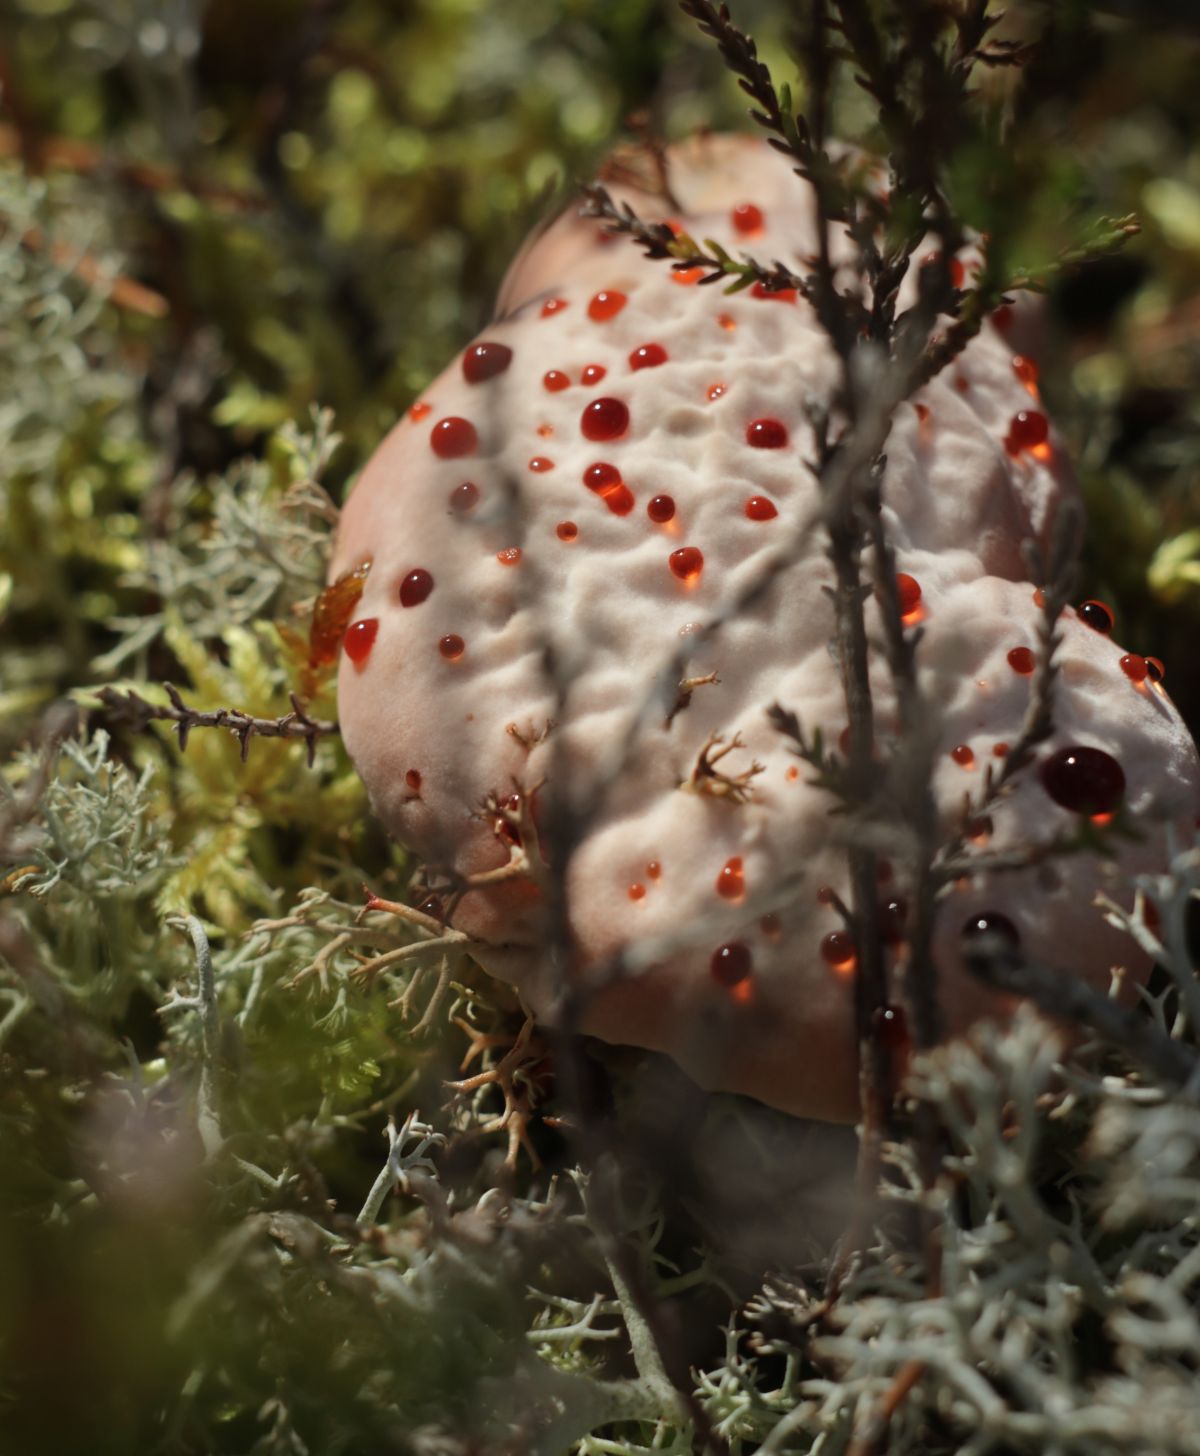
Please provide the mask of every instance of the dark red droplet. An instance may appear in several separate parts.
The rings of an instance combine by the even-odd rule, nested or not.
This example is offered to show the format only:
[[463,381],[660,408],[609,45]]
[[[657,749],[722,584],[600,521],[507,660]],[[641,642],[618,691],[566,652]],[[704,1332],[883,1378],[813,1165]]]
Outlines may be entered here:
[[465,482],[451,490],[448,497],[450,509],[457,513],[464,513],[472,509],[478,502],[480,495],[478,487],[473,482]]
[[820,943],[820,952],[823,959],[837,972],[845,974],[854,969],[856,965],[856,948],[852,938],[846,931],[833,931],[826,935]]
[[444,921],[445,913],[443,901],[440,897],[431,895],[422,901],[419,907],[420,912],[435,920]]
[[399,600],[402,607],[411,608],[423,603],[431,593],[434,583],[431,573],[422,568],[415,568],[402,580],[399,590]]
[[432,449],[437,456],[445,459],[458,458],[475,453],[478,445],[476,427],[469,421],[460,417],[447,417],[437,422],[432,429],[430,439]]
[[956,764],[965,769],[972,769],[975,765],[975,754],[968,744],[958,744],[950,750],[950,756]]
[[462,637],[456,634],[446,634],[439,639],[438,649],[443,658],[452,661],[460,659],[465,649],[465,645]]
[[762,449],[778,449],[786,447],[789,441],[788,431],[780,421],[767,418],[762,418],[751,421],[746,430],[746,440],[751,447]]
[[1001,758],[1007,757],[1010,750],[1009,743],[1000,741],[993,744],[992,751],[993,757]]
[[626,516],[633,510],[636,502],[632,493],[625,484],[621,483],[614,489],[605,493],[602,497],[607,508],[613,513],[619,516]]
[[1012,648],[1007,654],[1007,662],[1014,672],[1020,675],[1027,676],[1032,675],[1036,667],[1036,660],[1034,652],[1030,648],[1023,646]]
[[699,578],[703,568],[704,561],[702,552],[696,547],[682,547],[671,553],[668,559],[669,569],[679,580],[689,584],[696,582]]
[[468,383],[475,384],[491,379],[507,370],[513,358],[513,350],[504,344],[492,341],[481,341],[469,347],[463,355],[462,366],[464,376]]
[[775,301],[786,303],[794,303],[798,294],[795,288],[786,287],[775,289],[768,289],[761,281],[755,283],[749,291],[751,297],[762,300]]
[[360,669],[364,666],[378,633],[379,622],[377,618],[366,618],[352,623],[346,630],[343,640],[344,649],[347,656]]
[[548,317],[553,315],[564,309],[568,306],[568,301],[562,298],[553,298],[546,301],[543,305],[541,311],[541,317]]
[[1129,679],[1135,683],[1141,683],[1145,681],[1149,671],[1146,659],[1140,656],[1132,654],[1126,654],[1121,657],[1119,664],[1122,670]]
[[750,203],[744,203],[733,207],[731,215],[734,230],[743,235],[749,235],[761,231],[764,225],[764,217],[760,208]]
[[671,496],[663,494],[654,496],[647,504],[647,514],[651,520],[658,524],[665,524],[674,518],[676,511],[675,502]]
[[581,372],[581,383],[588,386],[596,385],[605,378],[607,371],[605,366],[597,364],[588,364]]
[[605,462],[597,462],[586,469],[583,476],[583,483],[591,490],[602,496],[623,484],[620,472],[615,465]]
[[542,380],[544,388],[550,392],[560,392],[570,386],[570,380],[567,374],[562,371],[552,369],[545,373]]
[[905,924],[907,913],[907,903],[901,898],[894,898],[881,905],[878,911],[878,925],[880,938],[885,945],[895,947],[903,941]]
[[1010,304],[1001,304],[991,313],[991,320],[994,326],[1003,334],[1007,333],[1011,326],[1013,319],[1013,310]]
[[1022,410],[1013,415],[1010,421],[1008,434],[1004,442],[1006,451],[1013,456],[1032,449],[1046,441],[1049,431],[1049,424],[1046,416],[1038,410]]
[[777,507],[768,497],[755,495],[751,497],[745,502],[744,513],[750,520],[761,522],[775,518],[778,514]]
[[1114,625],[1114,617],[1110,608],[1102,602],[1094,599],[1089,599],[1080,605],[1076,614],[1087,626],[1104,635],[1110,635]]
[[1044,789],[1055,802],[1069,811],[1090,816],[1111,814],[1121,805],[1125,791],[1125,776],[1120,764],[1108,752],[1092,747],[1072,746],[1060,750],[1044,760],[1040,767],[1040,777]]
[[752,956],[747,946],[738,940],[720,946],[713,952],[710,962],[710,970],[713,977],[721,987],[730,988],[735,987],[746,980],[752,972]]
[[667,351],[658,343],[649,343],[638,347],[629,354],[629,368],[634,371],[660,366],[668,361]]
[[405,771],[405,782],[407,787],[414,792],[419,792],[422,782],[422,775],[416,768]]
[[815,895],[817,903],[827,906],[833,904],[836,898],[836,893],[832,887],[827,885],[822,885],[817,888]]
[[[876,1011],[873,1026],[878,1043],[892,1059],[903,1059],[911,1053],[912,1043],[906,1014],[903,1008],[894,1004],[887,1004]],[[893,1068],[893,1075],[900,1069]]]
[[1019,934],[1011,919],[997,912],[985,911],[972,916],[963,925],[961,934],[965,949],[969,955],[973,948],[981,948],[981,944],[985,938],[997,940],[1012,950],[1018,949],[1020,944]]
[[922,590],[918,581],[908,573],[896,573],[896,584],[899,608],[902,617],[907,617],[915,612],[920,605],[922,597]]
[[1147,667],[1147,673],[1151,681],[1157,684],[1163,682],[1165,675],[1165,668],[1162,662],[1155,657],[1149,656],[1145,659]]
[[561,521],[556,528],[556,533],[559,539],[565,542],[572,542],[576,540],[578,536],[578,526],[572,521]]
[[928,406],[921,402],[914,402],[914,408],[920,423],[923,424],[927,423],[931,416],[931,412]]
[[601,290],[595,294],[589,302],[587,311],[590,318],[597,322],[605,322],[616,316],[624,307],[627,301],[627,296],[619,290]]
[[581,414],[581,429],[585,438],[594,441],[606,441],[619,438],[628,431],[630,420],[628,407],[623,401],[609,397],[601,397],[588,404]]
[[735,856],[727,860],[717,875],[715,886],[716,893],[721,897],[728,900],[741,900],[745,893],[745,880],[742,856]]
[[645,869],[647,875],[651,880],[656,881],[660,879],[662,874],[661,862],[654,860],[647,862]]

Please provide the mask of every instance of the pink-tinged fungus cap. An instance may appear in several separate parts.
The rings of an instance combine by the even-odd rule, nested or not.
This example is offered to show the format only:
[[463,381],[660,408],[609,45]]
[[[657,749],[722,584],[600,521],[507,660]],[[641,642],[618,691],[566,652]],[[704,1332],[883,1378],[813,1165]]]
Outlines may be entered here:
[[[817,513],[810,406],[833,404],[839,371],[827,340],[804,300],[698,286],[572,213],[538,236],[516,261],[503,288],[501,317],[445,371],[370,460],[344,511],[331,576],[372,562],[342,653],[338,711],[347,745],[385,825],[425,860],[465,877],[504,865],[542,795],[597,808],[565,867],[531,856],[534,874],[466,892],[452,922],[480,939],[483,965],[516,984],[534,1012],[553,1018],[564,994],[545,944],[543,875],[563,873],[588,1032],[671,1054],[699,1081],[814,1117],[852,1119],[857,1107],[853,949],[828,890],[847,898],[845,857],[831,803],[767,717],[777,702],[836,745],[847,718],[831,650],[830,569]],[[1039,610],[1023,571],[1022,543],[1045,542],[1058,504],[1075,489],[1036,397],[1036,372],[989,326],[945,373],[897,411],[886,448],[885,509],[909,621],[922,623],[921,688],[942,719],[934,788],[947,830],[1018,733],[1029,698]],[[1098,891],[1131,905],[1131,875],[1162,867],[1168,826],[1194,822],[1198,776],[1195,748],[1160,685],[1130,673],[1113,639],[1067,612],[1052,737],[989,815],[987,849],[1015,847],[1123,806],[1142,832],[1109,859],[1080,854],[1017,873],[967,876],[939,907],[935,941],[943,1008],[953,1029],[995,1005],[962,967],[962,937],[983,918],[1015,933],[1029,954],[1106,986],[1113,964],[1141,968],[1137,951],[1092,905]],[[750,138],[703,138],[671,154],[677,220],[690,234],[801,268],[812,241],[812,198],[776,152]],[[893,979],[902,978],[904,893],[899,853],[887,936]],[[882,658],[871,666],[878,724],[895,723],[895,696]],[[612,187],[652,221],[665,210],[648,190]],[[772,571],[771,584],[744,610],[728,614],[739,593]],[[546,674],[549,647],[562,695]]]

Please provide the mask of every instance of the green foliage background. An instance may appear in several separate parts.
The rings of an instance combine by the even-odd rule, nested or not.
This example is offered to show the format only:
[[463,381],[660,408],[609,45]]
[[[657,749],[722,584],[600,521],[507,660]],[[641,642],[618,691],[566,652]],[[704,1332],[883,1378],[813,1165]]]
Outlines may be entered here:
[[[362,791],[336,741],[322,741],[310,770],[301,745],[255,740],[244,765],[228,735],[196,732],[183,755],[165,730],[138,736],[106,722],[87,689],[125,680],[157,702],[170,679],[197,705],[279,715],[302,683],[306,619],[323,574],[324,533],[309,482],[339,494],[401,410],[486,321],[497,282],[519,241],[632,126],[665,134],[742,124],[742,100],[706,44],[660,0],[96,0],[13,0],[0,50],[0,744],[5,759],[0,872],[0,1451],[16,1453],[463,1451],[546,1394],[545,1380],[627,1372],[613,1344],[561,1343],[543,1366],[526,1331],[569,1318],[605,1274],[574,1202],[555,1212],[544,1175],[505,1173],[488,1092],[441,1110],[466,1037],[449,1023],[415,1040],[385,994],[352,983],[348,958],[291,985],[357,907],[361,882],[402,897],[408,867],[368,818]],[[1200,719],[1200,328],[1200,40],[1187,23],[1031,0],[1009,6],[1016,29],[1056,25],[1022,106],[1021,165],[1030,188],[1015,252],[1032,267],[1053,260],[1086,216],[1139,213],[1144,232],[1124,254],[1053,284],[1043,386],[1075,453],[1091,512],[1089,588],[1117,607],[1122,641],[1165,659],[1171,690],[1194,726]],[[366,1240],[352,1222],[384,1160],[383,1119],[421,1108],[453,1139],[440,1168],[446,1227],[409,1198]],[[195,979],[190,944],[166,917],[198,915],[215,946],[221,1024],[219,1103],[228,1155],[205,1161],[194,1124],[200,1017],[164,1003]],[[694,1223],[645,1234],[649,1263],[682,1309],[706,1313],[694,1360],[720,1368],[729,1297],[693,1247]],[[450,993],[460,1019],[486,1031],[515,1025],[502,992],[467,981]],[[787,75],[783,8],[758,0],[736,11],[780,75]],[[960,156],[954,172],[968,219],[988,225],[987,157]],[[80,704],[85,736],[54,751],[66,696]],[[850,87],[840,99],[843,133],[870,128],[866,106]],[[517,1198],[502,1220],[470,1213],[490,1187]],[[564,1155],[560,1136],[538,1125],[534,1141],[552,1168]],[[327,676],[307,694],[318,717],[335,714]],[[295,922],[247,936],[258,919]],[[740,1116],[718,1100],[701,1117]]]

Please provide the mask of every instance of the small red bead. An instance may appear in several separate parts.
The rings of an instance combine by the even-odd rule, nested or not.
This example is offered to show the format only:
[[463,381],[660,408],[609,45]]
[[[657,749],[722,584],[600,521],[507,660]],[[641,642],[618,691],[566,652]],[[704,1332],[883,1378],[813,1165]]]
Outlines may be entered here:
[[347,656],[360,670],[364,665],[378,634],[379,622],[377,618],[367,618],[354,622],[347,629],[342,641]]
[[595,364],[590,364],[581,371],[581,383],[588,386],[597,384],[603,380],[607,373],[606,366]]
[[968,744],[960,744],[951,749],[950,756],[956,764],[965,769],[972,769],[975,765],[975,754]]
[[578,538],[578,526],[572,521],[563,521],[558,524],[556,528],[556,533],[559,539],[565,542],[572,542]]
[[605,492],[602,497],[607,508],[613,513],[619,516],[626,516],[632,511],[635,505],[635,498],[627,486],[622,482],[615,489]]
[[554,469],[554,461],[546,457],[532,457],[528,463],[529,470],[534,473],[545,473]]
[[880,938],[885,945],[895,947],[903,941],[905,923],[907,912],[907,904],[903,899],[895,898],[881,905],[878,912],[878,925]]
[[499,563],[506,566],[514,566],[520,562],[522,558],[522,549],[519,547],[510,547],[497,552],[496,558]]
[[856,951],[853,939],[846,931],[834,931],[826,935],[821,941],[820,950],[821,956],[834,970],[844,973],[854,968],[856,961]]
[[1114,625],[1114,617],[1110,608],[1105,603],[1091,599],[1081,604],[1077,611],[1079,618],[1092,629],[1104,635],[1110,635]]
[[734,856],[723,865],[716,878],[715,887],[716,892],[721,898],[729,900],[741,900],[745,893],[745,880],[742,856]]
[[758,522],[769,520],[777,517],[778,513],[776,506],[768,497],[755,495],[745,501],[744,514],[751,520]]
[[447,417],[437,422],[431,431],[430,442],[435,455],[445,459],[458,458],[472,454],[477,450],[478,440],[476,429],[470,421],[459,417]]
[[1149,656],[1145,659],[1146,663],[1148,675],[1151,681],[1157,684],[1162,682],[1165,676],[1165,668],[1162,662],[1155,657]]
[[703,267],[693,267],[677,268],[671,275],[674,282],[681,285],[687,286],[696,284],[704,273]]
[[627,297],[623,292],[616,290],[601,290],[595,294],[589,302],[587,311],[590,318],[597,322],[604,322],[613,318],[623,309],[627,302]]
[[1032,675],[1036,667],[1036,658],[1034,652],[1028,647],[1021,646],[1011,649],[1007,654],[1007,661],[1012,670],[1020,675],[1027,676]]
[[405,771],[405,782],[407,787],[414,792],[419,792],[422,782],[422,775],[416,768]]
[[672,497],[668,495],[657,495],[650,500],[647,505],[647,513],[650,519],[658,524],[665,524],[674,518],[676,511],[675,503]]
[[628,406],[623,401],[608,397],[603,397],[593,401],[586,406],[581,415],[581,430],[585,438],[594,441],[605,441],[619,438],[627,433],[630,421]]
[[432,411],[432,406],[426,402],[420,401],[412,405],[409,411],[410,418],[415,422],[419,422],[427,417]]
[[451,491],[448,498],[451,511],[458,513],[463,513],[472,509],[478,502],[480,495],[478,487],[473,482],[464,482]]
[[764,225],[764,218],[761,209],[751,203],[744,203],[734,207],[731,214],[733,227],[739,234],[748,235],[761,231]]
[[713,977],[720,985],[726,988],[735,987],[747,979],[752,971],[752,956],[745,943],[735,941],[719,946],[710,959],[710,970]]
[[768,289],[761,281],[755,283],[749,291],[751,297],[756,299],[786,303],[794,303],[797,296],[797,290],[793,288]]
[[568,306],[568,301],[562,298],[552,298],[544,303],[541,310],[541,317],[549,317],[564,309]]
[[411,608],[423,603],[433,590],[434,580],[431,574],[423,568],[415,568],[402,580],[399,590],[399,600],[402,607]]
[[646,892],[645,885],[639,882],[635,882],[628,887],[628,895],[629,899],[636,902],[644,899]]
[[605,462],[597,462],[586,469],[583,475],[583,482],[588,489],[603,496],[614,490],[623,483],[620,471],[612,464]]
[[1031,450],[1046,441],[1049,431],[1049,423],[1047,417],[1038,410],[1023,410],[1016,413],[1010,421],[1008,434],[1004,442],[1006,451],[1011,455],[1015,456],[1025,451]]
[[768,418],[761,418],[752,421],[746,428],[746,440],[751,447],[762,449],[778,449],[786,447],[789,441],[788,431],[780,421]]
[[1034,361],[1018,354],[1013,356],[1011,363],[1015,375],[1028,389],[1037,385],[1039,374],[1038,366]]
[[456,634],[446,634],[439,639],[438,648],[441,655],[446,659],[452,661],[458,660],[462,656],[465,649],[465,645],[462,637]]
[[704,559],[701,551],[694,547],[682,547],[671,553],[668,559],[669,568],[678,579],[686,583],[694,583],[699,577],[703,569]]
[[902,617],[907,617],[917,610],[922,600],[922,590],[918,580],[906,573],[896,573],[896,584],[899,608]]
[[1148,674],[1148,667],[1145,658],[1132,654],[1126,654],[1121,657],[1119,664],[1125,675],[1132,681],[1139,684],[1145,681]]
[[463,357],[462,364],[464,376],[468,383],[475,384],[491,379],[507,370],[513,358],[512,348],[500,343],[491,341],[482,341],[468,348]]
[[629,354],[629,368],[635,371],[660,366],[668,361],[667,351],[660,345],[656,343],[650,343],[638,347]]
[[550,392],[558,392],[570,387],[570,380],[567,374],[559,370],[552,370],[545,372],[542,380],[544,388]]

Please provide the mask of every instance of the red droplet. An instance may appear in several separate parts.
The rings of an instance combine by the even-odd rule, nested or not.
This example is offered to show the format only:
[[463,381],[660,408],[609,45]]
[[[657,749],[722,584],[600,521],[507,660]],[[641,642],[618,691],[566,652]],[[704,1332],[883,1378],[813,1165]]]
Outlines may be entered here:
[[607,441],[621,437],[628,431],[630,420],[628,407],[623,401],[609,397],[602,397],[589,403],[581,414],[581,429],[585,438],[592,441]]
[[794,765],[787,768],[785,776],[789,782],[794,782],[798,780],[800,776],[799,768]]
[[[906,1014],[901,1006],[889,1003],[876,1011],[873,1029],[879,1045],[893,1061],[907,1058],[913,1048]],[[894,1078],[899,1068],[893,1067]]]
[[751,447],[762,449],[778,449],[786,447],[789,441],[788,431],[780,421],[762,417],[751,422],[746,429],[746,440]]
[[1121,657],[1119,664],[1121,669],[1132,682],[1140,684],[1145,681],[1148,674],[1148,666],[1145,658],[1132,654],[1126,654]]
[[541,311],[541,317],[547,317],[555,314],[568,306],[568,300],[561,298],[553,298],[546,301],[543,305]]
[[991,320],[994,326],[1003,334],[1008,332],[1013,320],[1013,310],[1010,304],[1001,304],[991,313]]
[[418,907],[423,914],[440,921],[444,921],[445,912],[442,899],[437,896],[428,896]]
[[472,509],[478,502],[480,495],[478,487],[473,482],[465,482],[451,490],[448,497],[450,509],[457,513],[464,513]]
[[815,897],[818,904],[827,906],[832,905],[836,899],[836,893],[832,887],[827,885],[820,885],[816,891]]
[[965,279],[965,271],[963,263],[956,256],[950,259],[949,272],[952,288],[962,289]]
[[727,860],[718,873],[715,884],[716,893],[721,897],[728,900],[741,900],[745,893],[745,881],[742,856],[735,856]]
[[918,580],[906,573],[897,573],[895,577],[899,607],[902,618],[906,618],[915,613],[921,604],[922,596],[922,590]]
[[631,901],[640,901],[646,896],[646,889],[643,884],[635,882],[628,887],[628,896]]
[[963,925],[961,934],[967,954],[976,949],[984,937],[995,938],[1015,951],[1020,945],[1019,933],[1011,920],[999,912],[985,911],[972,916]]
[[665,524],[674,518],[676,511],[675,503],[672,497],[664,494],[653,497],[647,504],[647,514],[652,521],[659,524]]
[[422,782],[422,775],[417,769],[408,769],[405,774],[405,782],[407,787],[414,792],[419,792]]
[[732,331],[736,329],[737,323],[733,317],[727,314],[721,314],[717,316],[717,323],[723,330]]
[[955,387],[961,393],[969,392],[970,387],[970,383],[966,376],[960,373],[956,373],[954,380]]
[[760,925],[761,931],[765,939],[771,943],[776,944],[782,939],[782,921],[776,913],[768,913],[761,918]]
[[399,590],[399,600],[402,607],[411,608],[423,603],[431,593],[434,583],[431,573],[422,568],[415,568],[402,580]]
[[1110,608],[1102,602],[1094,599],[1088,599],[1077,608],[1077,615],[1087,626],[1104,635],[1110,635],[1114,625],[1114,616]]
[[749,235],[761,231],[764,225],[764,217],[760,208],[751,203],[744,203],[733,207],[731,215],[734,230],[743,235]]
[[901,944],[904,938],[904,929],[907,913],[907,903],[901,898],[894,898],[881,905],[878,910],[878,926],[880,938],[884,944],[893,947]]
[[1111,814],[1121,805],[1125,790],[1125,776],[1120,764],[1107,752],[1093,747],[1071,746],[1060,750],[1043,761],[1040,767],[1040,779],[1045,790],[1054,801],[1067,810],[1089,816]]
[[464,639],[456,634],[448,634],[439,638],[438,649],[442,657],[450,661],[455,661],[462,657],[465,647]]
[[1149,656],[1145,659],[1147,665],[1148,675],[1151,681],[1157,684],[1162,682],[1165,676],[1165,668],[1162,662],[1155,657]]
[[620,471],[612,464],[605,462],[597,462],[586,469],[583,476],[583,483],[591,490],[603,496],[614,490],[623,483]]
[[536,433],[541,438],[551,438],[554,433],[554,428],[550,424],[544,423],[537,427]]
[[923,424],[927,423],[931,416],[931,412],[928,406],[921,402],[914,402],[914,408],[918,418],[919,423]]
[[556,528],[556,533],[559,539],[565,542],[572,542],[576,540],[578,536],[578,526],[572,521],[563,521],[558,524]]
[[1010,746],[1007,742],[1001,741],[993,744],[992,751],[993,756],[999,758],[1003,758],[1008,755]]
[[1022,355],[1013,355],[1011,363],[1013,371],[1017,378],[1032,393],[1036,393],[1036,387],[1039,377],[1039,369],[1034,361]]
[[730,988],[737,986],[748,978],[752,971],[752,956],[747,946],[738,940],[720,946],[714,951],[710,961],[710,970],[713,977],[721,987]]
[[633,510],[636,502],[632,493],[625,484],[621,483],[614,489],[605,493],[602,497],[606,506],[611,512],[620,516],[626,516]]
[[698,282],[704,271],[701,266],[677,268],[672,273],[673,282],[686,286],[694,285]]
[[468,383],[475,384],[491,379],[507,370],[513,358],[513,350],[504,344],[492,341],[481,341],[468,348],[463,357],[462,366],[464,376]]
[[718,382],[709,386],[707,390],[707,397],[710,402],[717,400],[727,392],[727,385],[722,382]]
[[668,559],[669,568],[678,579],[687,584],[694,584],[699,578],[704,565],[703,553],[696,547],[682,547],[672,552]]
[[413,404],[409,411],[410,418],[415,422],[419,422],[426,418],[432,411],[432,405],[424,401],[420,401]]
[[769,289],[760,281],[754,284],[749,291],[752,298],[787,303],[794,303],[797,296],[796,288],[787,287],[775,289]]
[[497,552],[496,559],[502,566],[513,566],[518,565],[522,558],[522,548],[513,546]]
[[646,864],[645,870],[647,877],[654,881],[658,881],[661,877],[662,871],[661,864],[657,861],[652,860]]
[[601,290],[594,295],[588,305],[587,314],[593,321],[604,322],[614,318],[627,304],[627,297],[623,292],[616,290]]
[[546,457],[532,457],[528,463],[529,470],[534,473],[545,473],[554,469],[554,461]]
[[1031,450],[1045,442],[1049,432],[1049,424],[1046,416],[1038,410],[1023,410],[1016,413],[1010,421],[1008,434],[1004,442],[1006,451],[1014,457],[1025,451]]
[[603,380],[607,373],[605,365],[591,364],[584,367],[581,373],[581,383],[588,386],[597,384]]
[[1034,605],[1040,610],[1044,609],[1046,604],[1045,594],[1042,588],[1039,587],[1034,589],[1033,598]]
[[658,343],[649,343],[638,347],[629,354],[629,368],[634,371],[661,366],[668,361],[667,351]]
[[362,595],[371,564],[368,559],[339,576],[335,582],[321,592],[314,605],[310,628],[309,647],[309,665],[314,668],[330,664],[336,660],[338,647],[349,620]]
[[1012,648],[1007,654],[1007,662],[1015,673],[1025,676],[1032,675],[1036,667],[1036,660],[1034,652],[1030,648],[1023,646]]
[[852,938],[846,931],[834,931],[826,935],[822,940],[820,946],[820,953],[825,962],[840,974],[848,974],[856,968],[856,949]]
[[961,767],[968,770],[975,766],[975,754],[968,744],[959,744],[950,750],[950,755],[954,762]]
[[775,505],[768,497],[755,495],[745,501],[744,513],[750,520],[761,522],[775,518],[779,514]]
[[552,369],[545,373],[542,380],[544,388],[550,392],[560,392],[570,386],[570,380],[567,374],[559,370]]
[[366,618],[353,623],[346,629],[342,643],[346,654],[359,670],[364,666],[377,636],[379,624],[378,618]]
[[437,456],[444,459],[457,458],[472,454],[476,451],[478,444],[477,432],[472,423],[460,417],[447,417],[437,422],[432,429],[430,439],[432,449]]
[[990,816],[984,814],[971,817],[966,821],[965,832],[968,840],[976,844],[984,844],[989,840],[994,831],[994,824]]

